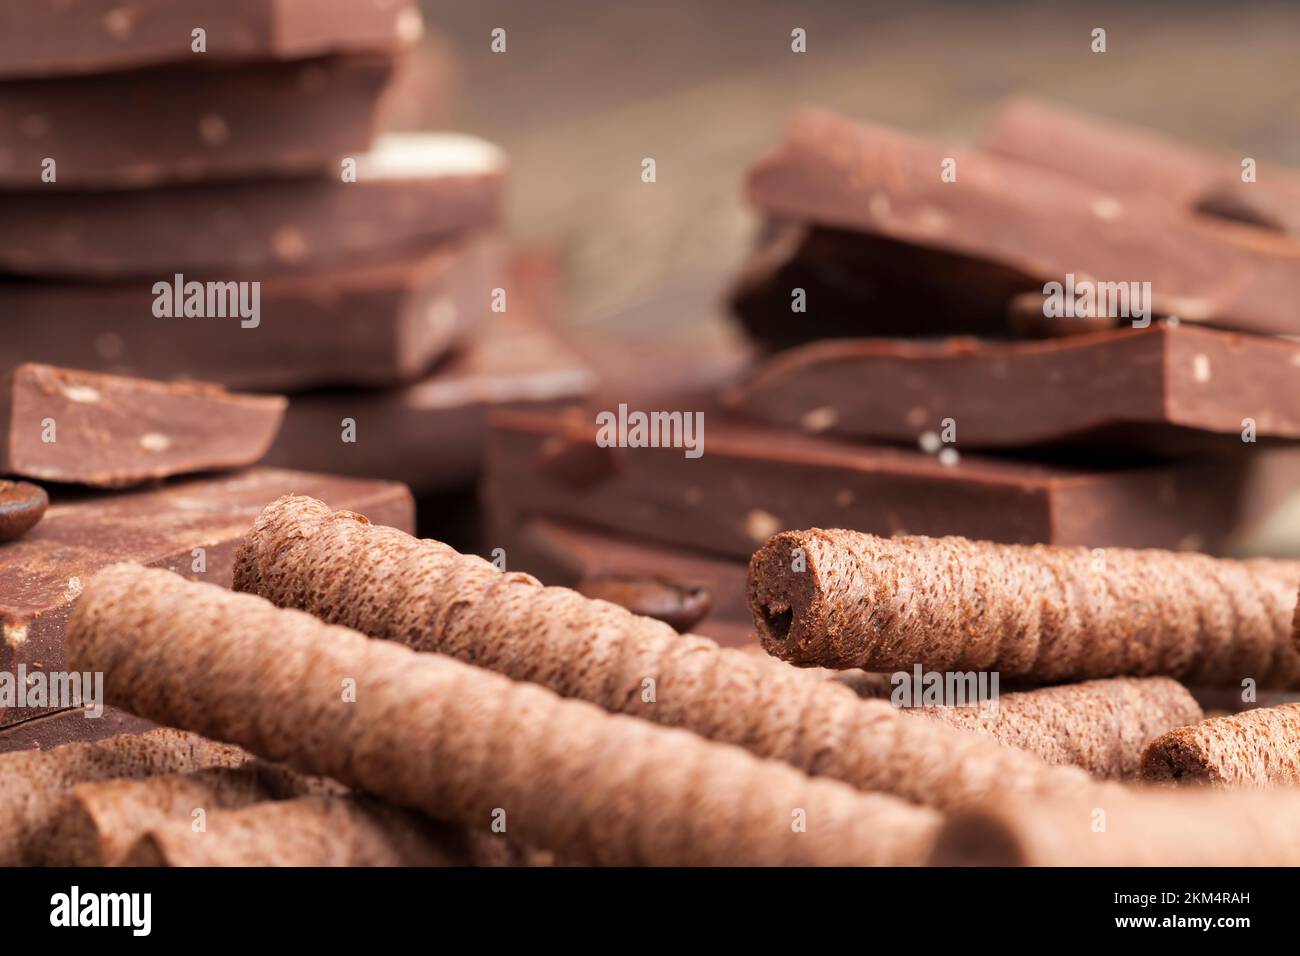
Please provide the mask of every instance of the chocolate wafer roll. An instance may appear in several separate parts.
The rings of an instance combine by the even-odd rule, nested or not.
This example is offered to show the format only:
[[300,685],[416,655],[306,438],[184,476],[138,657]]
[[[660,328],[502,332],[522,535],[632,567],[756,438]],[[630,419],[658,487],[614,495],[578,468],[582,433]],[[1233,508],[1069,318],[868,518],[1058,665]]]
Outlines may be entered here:
[[121,862],[139,836],[153,826],[172,819],[190,826],[193,810],[235,810],[272,798],[251,762],[245,766],[208,768],[191,774],[168,774],[142,779],[122,779],[79,785],[69,794],[66,807],[54,823],[48,843],[45,864],[57,866],[116,866]]
[[1102,779],[1124,779],[1136,777],[1145,747],[1151,740],[1171,728],[1200,720],[1203,712],[1184,686],[1165,677],[1104,679],[1002,694],[990,706],[930,707],[911,709],[906,712],[940,721],[948,725],[988,735],[1006,744],[1038,754],[1048,763],[1075,765]]
[[207,813],[204,830],[196,832],[187,819],[161,819],[137,837],[123,857],[122,865],[183,867],[202,866],[447,866],[501,865],[503,861],[526,863],[541,860],[542,856],[510,858],[508,845],[501,838],[473,833],[465,828],[436,822],[422,815],[365,798],[316,796],[255,804],[244,809]]
[[949,817],[938,836],[930,863],[945,866],[1300,866],[1300,793],[1285,791],[1230,793],[1218,791],[1108,787],[1094,799],[1067,798],[1049,801],[1012,798],[965,809]]
[[943,809],[997,791],[1057,794],[1092,784],[1081,770],[1049,767],[1036,757],[973,734],[905,716],[885,701],[860,699],[846,687],[805,674],[762,655],[721,647],[704,638],[676,633],[670,626],[561,587],[544,587],[528,574],[504,573],[480,558],[463,555],[436,541],[422,541],[307,497],[284,497],[269,505],[257,520],[236,556],[235,587],[380,638],[401,642],[418,650],[444,653],[600,706],[744,747],[761,756],[783,760],[811,774],[836,778],[861,789],[888,792]]
[[267,759],[326,776],[448,822],[486,829],[498,822],[525,845],[561,852],[574,862],[633,865],[834,865],[914,863],[926,850],[939,816],[890,797],[860,793],[834,781],[813,779],[787,766],[686,733],[619,716],[439,655],[420,654],[215,585],[188,582],[169,572],[122,564],[108,567],[88,582],[68,626],[66,645],[71,666],[105,673],[106,698],[135,713],[241,744]]
[[1047,683],[1119,675],[1166,675],[1201,684],[1237,685],[1248,676],[1259,686],[1300,686],[1300,658],[1290,634],[1300,562],[1218,559],[1199,554],[1145,550],[1006,545],[958,538],[900,537],[889,539],[851,531],[814,529],[778,533],[752,557],[749,574],[749,598],[761,642],[771,655],[798,664],[885,671],[911,669],[916,663],[931,671],[996,670],[1003,679],[1023,678]]
[[0,866],[45,865],[54,824],[68,807],[73,786],[81,783],[194,771],[207,767],[237,767],[247,763],[253,758],[241,749],[176,730],[162,728],[139,735],[124,735],[88,743],[71,743],[45,751],[20,751],[0,756]]
[[1142,755],[1141,777],[1152,783],[1195,783],[1234,788],[1263,788],[1300,784],[1300,704],[1255,709],[1230,716],[1213,718],[1172,730],[1152,741]]

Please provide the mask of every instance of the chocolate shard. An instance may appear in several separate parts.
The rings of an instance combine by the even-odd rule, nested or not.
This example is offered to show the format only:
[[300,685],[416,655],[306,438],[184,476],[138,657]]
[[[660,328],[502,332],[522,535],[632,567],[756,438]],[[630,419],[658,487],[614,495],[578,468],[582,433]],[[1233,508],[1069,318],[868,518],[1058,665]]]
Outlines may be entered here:
[[[44,515],[48,505],[48,496],[44,489],[30,483],[0,479],[0,544],[20,537],[37,524]],[[0,435],[4,431],[0,425]]]
[[[0,77],[49,76],[116,71],[163,63],[191,62],[203,56],[220,61],[291,59],[343,51],[394,51],[416,42],[423,31],[418,5],[411,0],[378,3],[353,0],[188,0],[184,5],[165,0],[62,0],[44,6],[37,17],[29,6],[19,2],[0,3]],[[202,25],[204,52],[196,53],[194,29]]]
[[919,451],[839,442],[778,429],[731,424],[718,416],[707,415],[703,456],[687,459],[681,448],[607,448],[617,463],[611,477],[584,489],[547,475],[540,467],[552,438],[585,427],[594,445],[598,433],[593,412],[506,411],[494,416],[489,436],[484,494],[493,508],[578,521],[664,544],[745,560],[775,532],[792,527],[850,527],[879,533],[958,534],[991,541],[1215,549],[1233,529],[1248,468],[1241,461],[1190,462],[1110,469],[1051,466],[963,455],[952,465]]
[[504,155],[494,145],[465,134],[430,133],[382,135],[371,153],[356,157],[354,181],[345,181],[342,174],[173,186],[160,189],[92,192],[40,190],[8,194],[0,208],[0,271],[23,275],[98,278],[141,277],[157,295],[177,284],[169,315],[184,314],[186,273],[211,273],[233,280],[232,272],[259,270],[268,274],[374,258],[493,226],[499,219],[505,173]]
[[339,172],[340,157],[364,154],[372,139],[380,97],[394,73],[394,61],[388,57],[363,56],[238,66],[202,64],[188,68],[165,67],[117,74],[0,83],[0,188],[38,190],[137,188],[208,179]]
[[755,420],[814,433],[914,444],[928,432],[937,437],[951,421],[958,448],[992,449],[1076,445],[1172,455],[1212,451],[1238,454],[1268,440],[1300,440],[1300,344],[1181,325],[1112,331],[1045,342],[997,343],[958,339],[937,343],[862,339],[815,343],[775,356],[727,395],[728,406]]
[[[658,545],[625,535],[607,533],[576,523],[545,518],[525,518],[502,511],[491,514],[494,529],[490,536],[491,543],[504,547],[511,570],[527,571],[549,585],[574,588],[587,596],[614,600],[635,613],[659,617],[678,629],[708,637],[724,646],[754,643],[752,621],[745,594],[747,565],[739,560],[721,559],[711,555]],[[702,604],[701,615],[694,623],[683,626],[686,616],[651,614],[645,600],[636,601],[643,581],[649,592],[672,597],[666,608],[675,609],[678,590],[684,600],[698,590],[704,601],[690,600],[692,608]],[[632,588],[619,590],[627,603],[610,596],[610,582],[632,582]]]
[[0,279],[0,313],[12,319],[0,341],[0,367],[28,360],[126,375],[207,381],[233,388],[295,391],[320,385],[394,385],[417,379],[490,314],[490,289],[504,285],[501,242],[491,234],[479,234],[439,245],[428,251],[405,251],[381,263],[326,267],[260,279],[260,314],[256,323],[237,315],[160,319],[152,313],[157,297],[148,283],[125,281],[107,283]]
[[193,383],[165,383],[28,363],[18,367],[0,383],[0,471],[42,480],[111,488],[125,487],[173,475],[237,467],[257,462],[265,453],[279,428],[287,402],[282,396],[232,394],[217,386]]
[[[1250,228],[1195,215],[1146,198],[1113,195],[1064,176],[996,155],[943,147],[876,126],[855,124],[826,113],[806,112],[796,119],[783,146],[753,166],[748,183],[751,200],[770,216],[881,237],[929,252],[948,253],[997,270],[1025,274],[1040,286],[1078,274],[1100,283],[1149,282],[1151,312],[1256,332],[1294,334],[1300,330],[1292,304],[1300,295],[1300,244]],[[941,176],[945,160],[954,160],[956,180],[945,182]],[[1005,312],[1007,298],[983,306]],[[964,290],[974,298],[981,286]]]
[[[323,389],[293,397],[277,440],[265,459],[267,464],[330,473],[401,480],[422,495],[471,484],[481,472],[487,417],[492,409],[507,407],[551,407],[583,398],[590,391],[595,375],[549,326],[549,280],[536,262],[516,261],[505,289],[507,311],[489,314],[479,334],[420,381],[391,391]],[[491,302],[491,289],[481,289],[482,303]]]
[[1084,114],[1032,98],[1018,96],[1004,103],[981,138],[981,146],[989,151],[1065,175],[1121,195],[1150,196],[1179,207],[1272,230],[1300,234],[1300,171],[1269,169],[1259,181],[1243,182],[1241,159],[1185,145],[1146,130]]
[[[64,671],[63,637],[68,618],[85,581],[102,567],[128,557],[142,564],[175,570],[188,577],[229,586],[232,580],[234,551],[253,520],[268,502],[288,493],[316,493],[338,506],[365,514],[377,523],[413,530],[413,506],[410,492],[401,484],[319,475],[269,468],[254,468],[228,474],[172,481],[155,488],[114,494],[69,492],[56,497],[44,520],[19,540],[0,545],[0,670],[18,675],[20,664],[28,673]],[[47,712],[43,705],[0,709],[0,727]]]
[[99,717],[87,717],[85,709],[77,708],[60,710],[7,725],[0,725],[0,754],[25,750],[47,750],[67,744],[92,742],[123,735],[143,734],[156,728],[152,722],[106,705]]
[[1042,288],[1042,281],[1022,271],[998,266],[960,254],[896,241],[888,237],[785,221],[768,221],[729,296],[730,307],[754,341],[774,352],[815,340],[869,335],[912,337],[936,335],[977,334],[988,337],[1005,337],[1015,331],[1007,319],[1007,304],[1021,294]]

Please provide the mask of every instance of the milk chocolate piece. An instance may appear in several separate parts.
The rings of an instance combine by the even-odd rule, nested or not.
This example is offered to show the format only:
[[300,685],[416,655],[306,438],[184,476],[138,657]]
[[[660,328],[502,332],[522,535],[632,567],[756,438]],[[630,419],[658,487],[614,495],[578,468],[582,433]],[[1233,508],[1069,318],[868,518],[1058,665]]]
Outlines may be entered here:
[[273,440],[288,402],[283,397],[232,394],[217,386],[189,383],[166,383],[24,363],[0,382],[0,471],[48,481],[71,482],[100,487],[124,487],[172,475],[249,465],[261,458]]
[[1037,445],[1077,444],[1172,454],[1215,450],[1233,453],[1258,447],[1242,440],[1249,424],[1252,440],[1300,439],[1300,345],[1286,341],[1197,328],[1184,324],[1112,331],[1045,342],[998,343],[956,339],[941,343],[916,343],[893,340],[846,340],[816,343],[776,356],[728,394],[729,405],[757,421],[861,439],[914,443],[928,432],[938,436],[951,418],[959,448],[1012,448]]
[[[550,279],[537,263],[517,261],[506,289],[507,312],[489,314],[478,336],[422,380],[396,390],[322,390],[293,397],[278,438],[265,459],[268,464],[330,473],[401,480],[422,495],[471,483],[481,471],[488,411],[500,407],[552,406],[585,397],[594,377],[578,356],[547,327]],[[483,302],[491,301],[490,290],[482,290]],[[348,422],[355,423],[348,442]]]
[[34,190],[140,187],[206,179],[313,173],[338,174],[340,157],[365,153],[372,138],[380,95],[394,72],[391,57],[326,57],[307,61],[235,66],[200,63],[182,68],[157,68],[114,75],[0,82],[0,188]]
[[67,709],[51,712],[16,723],[0,726],[0,753],[24,750],[46,750],[67,744],[92,742],[122,735],[142,734],[156,728],[152,722],[113,707],[105,706],[99,717],[88,717],[82,708]]
[[[367,481],[267,468],[254,468],[231,474],[172,481],[156,488],[115,494],[85,492],[57,495],[44,520],[21,539],[0,546],[0,623],[4,633],[0,648],[0,670],[16,674],[21,663],[29,672],[64,670],[63,635],[71,609],[86,579],[104,566],[127,557],[149,566],[173,569],[188,577],[230,586],[234,550],[255,517],[268,502],[286,493],[318,494],[340,507],[358,511],[378,523],[413,528],[412,502],[408,489],[393,482]],[[0,726],[38,715],[32,708],[0,710]]]
[[1007,303],[1029,290],[1041,290],[1042,282],[1017,270],[1004,268],[948,251],[920,247],[882,236],[781,221],[767,222],[729,297],[731,307],[751,337],[767,349],[777,351],[814,340],[870,335],[907,337],[966,334],[1005,338],[1012,330],[1007,318]]
[[1002,105],[981,138],[981,146],[989,151],[1065,175],[1117,194],[1152,197],[1179,207],[1292,234],[1300,233],[1300,171],[1267,167],[1257,171],[1257,182],[1242,182],[1242,158],[1187,146],[1149,131],[1081,113],[1028,97],[1015,97]]
[[48,507],[48,496],[44,489],[30,483],[0,479],[0,543],[10,541],[22,536],[40,521]]
[[324,385],[392,385],[418,378],[490,313],[490,289],[503,285],[500,242],[490,235],[478,235],[423,251],[406,251],[379,264],[339,266],[264,278],[260,287],[260,316],[255,326],[240,316],[160,319],[152,313],[156,297],[148,282],[82,283],[13,279],[0,279],[0,314],[10,318],[0,342],[0,366],[30,360],[128,375],[208,381],[234,388],[289,391]]
[[[39,12],[24,0],[0,1],[0,77],[99,73],[162,63],[190,62],[207,57],[217,60],[293,59],[339,51],[392,51],[415,42],[423,32],[418,5],[411,0],[189,0],[182,5],[170,0],[65,0],[41,5]],[[206,53],[195,53],[193,30],[203,27]]]
[[[488,439],[486,495],[494,507],[580,521],[664,543],[745,560],[774,533],[789,527],[846,527],[878,533],[951,534],[1003,542],[1214,548],[1232,528],[1246,466],[1237,462],[1192,462],[1105,470],[1043,465],[963,455],[951,466],[918,451],[837,442],[782,430],[729,424],[707,415],[703,456],[689,460],[681,448],[595,448],[594,412],[553,413],[512,411],[495,415]],[[609,477],[587,486],[573,485],[539,468],[550,452],[566,445],[587,446],[610,459]]]
[[[654,544],[623,535],[606,533],[578,524],[544,518],[521,519],[505,512],[492,515],[496,527],[489,541],[505,549],[509,569],[529,572],[549,585],[574,588],[585,595],[613,601],[636,613],[656,617],[682,630],[712,638],[723,646],[753,644],[752,618],[745,598],[747,563]],[[699,590],[708,602],[697,622],[683,626],[686,606],[696,604],[688,597]],[[681,604],[658,605],[659,612],[645,601],[647,596],[670,595],[682,595]]]
[[[38,190],[6,195],[0,207],[0,271],[33,276],[140,277],[158,294],[186,273],[211,273],[228,280],[247,270],[281,271],[378,258],[418,244],[428,244],[495,224],[500,214],[505,163],[499,148],[463,133],[390,134],[379,139],[373,152],[356,157],[355,181],[344,181],[342,172],[310,177],[196,184],[145,190],[87,192]],[[172,316],[182,311],[184,298],[172,303]]]
[[[882,237],[920,249],[952,254],[1002,272],[1021,273],[1033,280],[1023,291],[1076,274],[1098,282],[1150,282],[1152,312],[1225,325],[1247,331],[1295,335],[1300,329],[1292,304],[1300,295],[1300,244],[1256,229],[1193,215],[1160,202],[1129,196],[1117,197],[1057,174],[995,155],[942,147],[879,127],[855,124],[828,114],[807,111],[795,121],[783,146],[756,164],[749,175],[749,195],[767,215]],[[955,181],[941,179],[945,160],[955,160]],[[962,290],[973,299],[981,296],[982,282]],[[1006,298],[983,304],[989,310],[1006,308]]]

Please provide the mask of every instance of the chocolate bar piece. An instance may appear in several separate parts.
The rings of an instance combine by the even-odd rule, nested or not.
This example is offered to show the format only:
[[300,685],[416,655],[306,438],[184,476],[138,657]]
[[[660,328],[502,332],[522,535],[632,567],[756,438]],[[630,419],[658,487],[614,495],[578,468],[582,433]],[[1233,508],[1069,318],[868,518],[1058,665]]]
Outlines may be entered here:
[[0,724],[0,753],[24,750],[44,750],[70,743],[97,741],[124,734],[142,734],[154,729],[156,725],[149,721],[113,707],[105,706],[99,717],[87,717],[82,708],[60,710],[7,725]]
[[[293,59],[339,51],[392,51],[415,42],[423,31],[418,6],[410,0],[187,0],[183,5],[170,0],[60,0],[35,8],[24,0],[0,1],[0,77],[39,76],[105,72],[210,57],[217,60]],[[194,30],[202,27],[205,53],[196,52]]]
[[[0,670],[16,675],[21,664],[29,674],[63,670],[62,640],[68,617],[85,579],[106,565],[126,560],[173,570],[187,577],[230,586],[235,548],[257,514],[273,499],[289,493],[315,494],[335,505],[365,514],[375,522],[410,530],[414,522],[410,491],[396,483],[352,479],[267,468],[253,468],[230,474],[171,481],[156,488],[122,493],[68,492],[55,498],[43,521],[21,539],[0,545]],[[0,709],[0,726],[40,715],[31,708]]]
[[259,460],[273,441],[288,401],[280,396],[232,394],[217,386],[192,383],[165,383],[27,363],[0,381],[0,471],[47,481],[70,482],[99,487],[123,487],[173,475],[248,465]]
[[166,67],[101,76],[0,82],[0,188],[33,190],[135,187],[208,179],[329,172],[338,176],[340,156],[364,154],[371,142],[379,97],[393,74],[394,61],[389,57],[362,56],[240,66],[199,64],[184,68]]
[[[506,165],[500,150],[483,140],[463,134],[390,134],[379,138],[373,152],[356,157],[356,181],[344,181],[342,171],[329,176],[173,186],[159,189],[97,192],[37,191],[8,194],[0,205],[0,271],[33,276],[140,277],[158,294],[157,284],[183,284],[185,273],[212,273],[231,280],[230,271],[299,269],[372,257],[445,239],[497,223]],[[178,314],[184,303],[178,300],[161,314]]]
[[989,151],[1078,179],[1116,194],[1153,197],[1187,209],[1282,232],[1300,235],[1300,172],[1270,168],[1257,171],[1258,180],[1242,182],[1242,158],[1200,150],[1124,124],[1085,115],[1038,100],[1018,97],[1002,104],[980,142]]
[[727,405],[758,421],[820,433],[891,442],[915,443],[928,432],[937,437],[950,419],[959,448],[998,448],[1074,444],[1172,454],[1214,450],[1236,452],[1257,447],[1242,438],[1298,440],[1300,431],[1300,344],[1182,325],[1157,324],[1145,329],[1125,329],[1052,341],[999,343],[960,339],[937,343],[863,339],[820,342],[777,355],[726,395]]
[[[869,335],[910,337],[964,334],[1003,338],[1013,331],[1008,321],[1008,304],[1031,288],[1041,290],[1041,284],[1021,273],[945,251],[918,247],[878,236],[787,222],[767,222],[729,297],[731,307],[752,339],[774,352],[815,340]],[[1034,304],[1041,315],[1041,297]]]
[[0,281],[0,314],[10,319],[0,340],[0,368],[25,360],[161,379],[195,379],[235,388],[294,391],[321,385],[392,385],[416,379],[490,312],[491,289],[503,285],[500,242],[487,235],[439,245],[429,252],[408,252],[386,262],[274,276],[261,282],[257,325],[238,316],[157,318],[152,311],[156,297],[147,282],[77,283],[12,279]]
[[533,265],[517,264],[506,289],[507,312],[489,314],[477,338],[422,380],[392,391],[324,390],[293,396],[280,434],[265,460],[267,464],[338,474],[388,478],[404,482],[422,495],[471,483],[480,473],[487,411],[502,406],[547,406],[582,399],[590,388],[594,377],[582,361],[548,328],[543,313],[547,308],[547,279]]
[[[505,549],[508,569],[529,572],[548,585],[574,588],[585,595],[613,601],[637,613],[667,621],[679,630],[710,637],[722,645],[745,645],[754,643],[752,618],[746,599],[747,563],[645,542],[625,535],[613,534],[571,522],[498,513],[492,516],[495,526],[490,542]],[[688,626],[677,628],[677,622],[688,613],[692,595],[702,593],[706,601],[705,613]],[[665,595],[680,594],[676,607],[665,602]]]
[[962,535],[990,541],[1213,549],[1233,526],[1246,466],[1233,460],[1108,469],[1087,469],[962,456],[954,465],[918,451],[843,443],[782,430],[738,425],[707,414],[702,456],[691,458],[675,447],[600,447],[593,412],[576,410],[565,413],[503,412],[494,417],[488,440],[486,496],[496,508],[582,521],[672,545],[746,560],[778,530],[803,527],[848,528],[880,534]]
[[[755,204],[768,215],[880,237],[930,252],[945,253],[1027,278],[1023,291],[1077,277],[1127,288],[1133,283],[1150,283],[1146,304],[1152,315],[1175,315],[1184,320],[1207,321],[1247,331],[1287,334],[1300,333],[1300,323],[1291,304],[1300,296],[1300,244],[1253,228],[1192,215],[1160,202],[1129,196],[1118,198],[1055,173],[990,154],[944,148],[878,127],[854,124],[828,114],[809,112],[796,119],[785,144],[750,170],[749,193]],[[1007,308],[1006,299],[981,304],[989,312]],[[973,297],[982,293],[983,282],[964,290]],[[955,180],[943,181],[947,160]]]

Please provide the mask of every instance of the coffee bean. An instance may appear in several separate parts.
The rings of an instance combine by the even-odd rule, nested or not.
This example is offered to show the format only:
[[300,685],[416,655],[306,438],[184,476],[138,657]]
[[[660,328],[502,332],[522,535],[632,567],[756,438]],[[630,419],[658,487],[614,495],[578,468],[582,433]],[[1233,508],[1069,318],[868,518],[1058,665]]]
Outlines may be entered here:
[[29,483],[0,479],[0,542],[16,539],[28,531],[42,519],[48,504],[48,497],[44,489]]
[[706,615],[711,605],[710,595],[706,588],[695,584],[674,581],[656,576],[603,575],[586,579],[578,585],[577,590],[589,598],[605,600],[619,605],[634,613],[663,621],[679,632],[687,632]]

